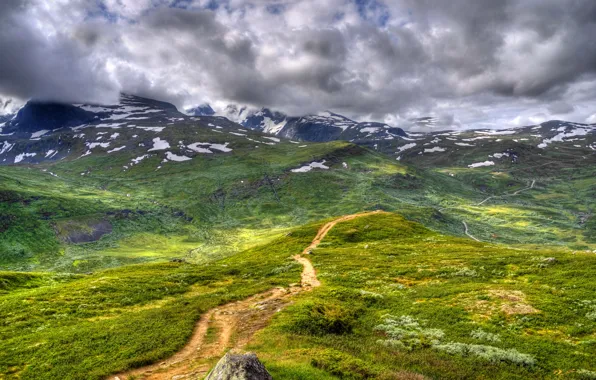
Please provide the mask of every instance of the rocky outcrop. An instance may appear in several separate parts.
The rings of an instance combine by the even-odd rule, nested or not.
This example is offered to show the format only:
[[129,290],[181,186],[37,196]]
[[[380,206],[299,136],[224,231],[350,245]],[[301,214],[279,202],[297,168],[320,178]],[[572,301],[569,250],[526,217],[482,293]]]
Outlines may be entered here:
[[205,380],[272,380],[272,377],[265,368],[254,353],[237,353],[230,351],[222,358],[208,375]]

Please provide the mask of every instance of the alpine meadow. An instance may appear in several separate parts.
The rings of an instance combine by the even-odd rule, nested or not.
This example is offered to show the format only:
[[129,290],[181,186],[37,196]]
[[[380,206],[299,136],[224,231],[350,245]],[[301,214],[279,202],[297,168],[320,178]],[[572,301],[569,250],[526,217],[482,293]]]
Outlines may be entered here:
[[596,379],[596,44],[596,4],[588,0],[538,1],[278,0],[117,0],[7,0],[0,5],[0,185],[0,379],[88,380],[251,380],[370,379],[393,380],[460,379]]

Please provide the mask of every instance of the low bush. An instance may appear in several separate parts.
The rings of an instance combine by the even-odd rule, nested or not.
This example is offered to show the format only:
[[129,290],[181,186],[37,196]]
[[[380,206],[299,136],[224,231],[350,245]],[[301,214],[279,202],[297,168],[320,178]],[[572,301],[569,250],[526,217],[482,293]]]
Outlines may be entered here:
[[290,327],[294,332],[312,335],[318,335],[335,334],[339,335],[351,333],[356,321],[356,316],[357,310],[347,308],[338,304],[334,303],[319,301],[312,301],[304,304],[296,309]]

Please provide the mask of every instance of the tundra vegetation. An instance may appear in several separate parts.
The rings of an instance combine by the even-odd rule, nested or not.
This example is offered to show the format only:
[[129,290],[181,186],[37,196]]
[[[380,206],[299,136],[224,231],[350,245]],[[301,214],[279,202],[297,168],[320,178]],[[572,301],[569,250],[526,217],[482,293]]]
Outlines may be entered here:
[[[276,287],[299,282],[301,267],[291,258],[308,246],[323,223],[345,214],[381,209],[389,212],[337,223],[310,256],[322,285],[310,292],[301,292],[256,335],[248,348],[255,352],[275,379],[282,379],[567,378],[596,378],[596,283],[592,271],[596,241],[593,199],[596,195],[593,166],[535,168],[524,164],[472,168],[429,162],[413,166],[347,142],[299,145],[285,141],[256,149],[229,137],[234,152],[161,165],[158,157],[150,157],[124,172],[120,169],[132,158],[126,151],[41,164],[0,167],[0,324],[0,377],[20,379],[96,379],[166,358],[184,346],[200,316],[213,307]],[[305,173],[291,170],[324,160],[329,169],[316,168]],[[461,222],[465,221],[479,243],[465,236]],[[533,189],[513,194],[534,182]]]

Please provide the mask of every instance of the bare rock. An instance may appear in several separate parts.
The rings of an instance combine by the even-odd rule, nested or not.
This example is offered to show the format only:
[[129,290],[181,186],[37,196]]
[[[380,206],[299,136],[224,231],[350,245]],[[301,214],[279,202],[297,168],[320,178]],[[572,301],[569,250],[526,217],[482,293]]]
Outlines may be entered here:
[[272,377],[265,368],[254,353],[243,353],[228,352],[216,365],[204,380],[272,380]]

